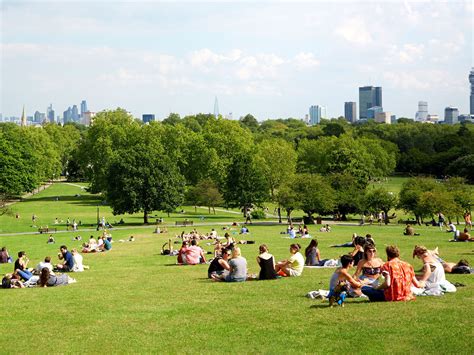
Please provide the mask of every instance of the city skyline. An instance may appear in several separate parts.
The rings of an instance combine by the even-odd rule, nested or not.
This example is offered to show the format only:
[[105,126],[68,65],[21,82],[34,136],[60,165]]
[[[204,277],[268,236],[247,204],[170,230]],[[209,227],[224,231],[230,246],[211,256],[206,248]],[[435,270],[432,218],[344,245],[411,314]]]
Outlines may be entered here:
[[[173,111],[181,115],[213,112],[213,99],[218,96],[220,113],[231,112],[237,118],[250,112],[260,120],[292,117],[303,118],[312,104],[325,105],[329,117],[344,116],[344,102],[359,102],[358,88],[369,85],[383,87],[383,109],[400,117],[414,118],[419,101],[429,102],[429,113],[443,116],[445,107],[456,106],[461,114],[470,113],[468,73],[473,66],[472,25],[473,8],[470,1],[447,2],[391,1],[386,3],[340,1],[336,2],[276,3],[263,2],[253,3],[144,2],[103,1],[99,3],[16,1],[2,1],[2,69],[0,111],[4,117],[19,116],[24,104],[31,116],[35,111],[44,112],[52,102],[57,115],[80,97],[87,96],[91,103],[91,111],[123,107],[139,118],[144,113],[153,113],[161,119]],[[427,21],[437,26],[426,26]]]

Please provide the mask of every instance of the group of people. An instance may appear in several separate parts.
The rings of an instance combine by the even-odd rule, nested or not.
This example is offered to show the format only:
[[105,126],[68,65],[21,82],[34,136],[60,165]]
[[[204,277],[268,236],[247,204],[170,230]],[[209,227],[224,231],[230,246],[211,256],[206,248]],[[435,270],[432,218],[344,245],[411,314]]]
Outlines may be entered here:
[[93,235],[91,235],[88,241],[82,244],[82,253],[88,253],[103,252],[108,251],[112,249],[112,236],[105,231],[104,231],[102,235],[97,238],[97,241]]
[[[340,260],[341,266],[335,271],[330,280],[328,296],[332,303],[339,301],[339,304],[343,303],[345,297],[358,297],[364,295],[371,301],[406,301],[411,300],[420,295],[437,296],[447,292],[456,292],[456,287],[446,280],[445,273],[471,273],[469,263],[465,260],[461,260],[457,264],[447,262],[440,258],[438,249],[430,250],[423,246],[414,246],[413,257],[419,258],[423,263],[423,268],[419,274],[415,274],[413,267],[408,263],[400,259],[400,252],[397,246],[387,246],[385,250],[387,258],[385,263],[377,256],[375,244],[368,242],[363,246],[363,258],[357,262],[353,254],[343,255]],[[356,265],[356,271],[352,274],[350,269]],[[316,295],[312,294],[312,298]]]
[[[29,267],[29,259],[25,251],[18,252],[18,257],[14,263],[13,272],[5,275],[2,280],[2,288],[19,288],[37,286],[43,287],[60,286],[76,282],[75,279],[64,273],[75,272],[81,272],[89,268],[83,264],[83,257],[75,248],[69,251],[66,245],[62,245],[59,250],[58,257],[60,262],[55,265],[52,264],[50,256],[45,257],[43,261],[39,262],[33,269]],[[2,250],[0,261],[4,261],[4,255],[9,255],[5,247]]]

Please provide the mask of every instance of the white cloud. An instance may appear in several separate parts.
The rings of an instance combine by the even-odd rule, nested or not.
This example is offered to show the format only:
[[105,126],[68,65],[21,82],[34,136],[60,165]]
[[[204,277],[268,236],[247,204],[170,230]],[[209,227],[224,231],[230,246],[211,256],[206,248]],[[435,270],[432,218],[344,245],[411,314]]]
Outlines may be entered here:
[[320,63],[320,61],[316,59],[316,58],[313,53],[300,52],[294,57],[294,61],[298,69],[309,69],[317,67],[319,67]]
[[355,45],[364,46],[371,44],[373,40],[372,36],[367,27],[367,21],[365,21],[360,18],[348,19],[343,25],[337,26],[335,33],[347,41]]
[[424,45],[422,44],[404,44],[402,48],[398,51],[398,59],[399,59],[401,63],[408,63],[417,61],[422,59],[423,57],[424,49]]

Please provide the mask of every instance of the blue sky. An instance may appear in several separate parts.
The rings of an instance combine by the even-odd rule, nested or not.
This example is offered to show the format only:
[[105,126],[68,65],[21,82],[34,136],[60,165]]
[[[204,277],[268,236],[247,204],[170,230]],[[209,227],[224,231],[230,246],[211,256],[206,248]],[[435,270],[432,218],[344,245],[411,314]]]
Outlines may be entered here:
[[414,117],[419,100],[428,101],[429,112],[443,116],[444,107],[451,105],[459,108],[462,114],[468,112],[469,88],[467,77],[473,63],[473,1],[311,1],[299,2],[243,1],[239,2],[157,1],[21,1],[1,0],[1,90],[0,111],[5,116],[19,116],[24,104],[29,116],[36,111],[44,112],[50,102],[59,115],[69,106],[86,99],[92,112],[121,106],[138,117],[143,113],[154,113],[161,119],[173,111],[182,115],[213,111],[214,97],[218,97],[221,114],[233,113],[234,119],[251,112],[260,120],[271,118],[304,117],[310,105],[326,105],[329,117],[343,115],[344,101],[358,101],[358,87],[365,85],[383,86],[384,109],[398,116]]

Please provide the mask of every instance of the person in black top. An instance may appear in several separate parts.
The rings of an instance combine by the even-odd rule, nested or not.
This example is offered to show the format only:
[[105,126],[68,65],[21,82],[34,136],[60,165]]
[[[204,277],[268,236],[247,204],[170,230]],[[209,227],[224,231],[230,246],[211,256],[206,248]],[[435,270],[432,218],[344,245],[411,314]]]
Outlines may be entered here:
[[268,252],[268,248],[265,244],[259,245],[259,253],[260,253],[257,257],[257,262],[260,267],[259,279],[261,280],[276,279],[277,275],[275,269],[275,263],[274,256]]
[[208,278],[212,278],[212,275],[221,275],[230,270],[230,266],[228,263],[228,261],[231,255],[232,251],[233,250],[229,249],[226,248],[222,250],[222,254],[220,257],[219,255],[214,258],[211,262],[208,269]]

